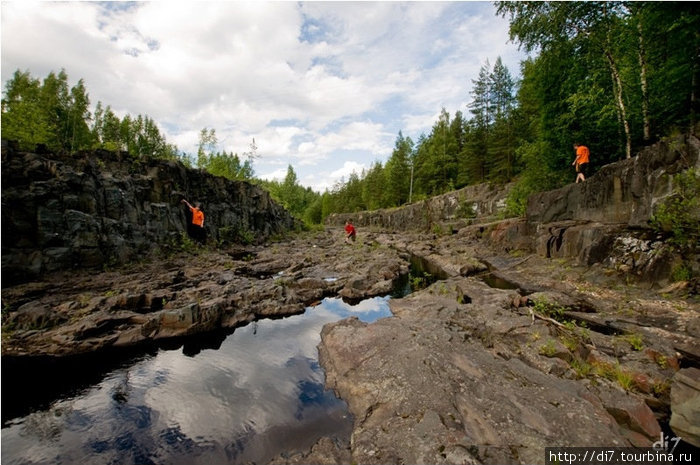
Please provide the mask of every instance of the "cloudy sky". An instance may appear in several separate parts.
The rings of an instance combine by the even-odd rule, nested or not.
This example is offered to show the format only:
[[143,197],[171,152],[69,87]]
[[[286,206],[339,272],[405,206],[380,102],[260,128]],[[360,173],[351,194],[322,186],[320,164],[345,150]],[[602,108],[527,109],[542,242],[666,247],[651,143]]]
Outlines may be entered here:
[[17,69],[29,71],[34,77],[43,79],[50,71],[65,69],[71,86],[83,78],[93,106],[99,101],[111,107],[119,116],[144,114],[157,121],[167,140],[186,153],[194,154],[201,128],[215,128],[219,142],[218,149],[241,154],[248,151],[254,138],[259,157],[254,165],[257,176],[282,179],[289,164],[293,165],[301,184],[321,191],[355,171],[359,173],[375,160],[385,161],[392,152],[399,130],[416,141],[421,133],[428,133],[443,106],[452,116],[458,109],[466,113],[472,82],[487,59],[492,64],[499,55],[515,77],[524,56],[508,38],[508,22],[497,15],[491,2],[195,2],[39,2],[23,1],[1,1],[2,87]]

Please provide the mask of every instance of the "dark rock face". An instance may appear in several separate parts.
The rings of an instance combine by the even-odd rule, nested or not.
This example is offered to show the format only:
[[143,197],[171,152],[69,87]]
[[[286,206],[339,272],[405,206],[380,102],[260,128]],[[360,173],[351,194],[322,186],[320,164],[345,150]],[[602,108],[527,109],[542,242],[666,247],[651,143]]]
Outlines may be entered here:
[[106,264],[117,265],[141,258],[162,247],[178,243],[187,228],[187,208],[180,202],[182,198],[202,202],[208,236],[211,240],[235,240],[243,236],[257,242],[292,229],[294,225],[294,219],[263,190],[246,182],[236,182],[188,168],[178,162],[158,160],[136,161],[126,153],[99,151],[65,156],[19,152],[12,143],[2,141],[2,266],[3,284],[26,281],[44,273],[78,267],[100,267]]
[[693,136],[687,136],[667,142],[661,142],[645,149],[632,158],[605,166],[583,183],[568,185],[560,189],[534,194],[528,199],[527,220],[531,223],[547,223],[571,220],[604,223],[624,224],[633,227],[647,227],[649,220],[653,214],[655,205],[673,192],[672,176],[684,170],[700,167],[700,140]]

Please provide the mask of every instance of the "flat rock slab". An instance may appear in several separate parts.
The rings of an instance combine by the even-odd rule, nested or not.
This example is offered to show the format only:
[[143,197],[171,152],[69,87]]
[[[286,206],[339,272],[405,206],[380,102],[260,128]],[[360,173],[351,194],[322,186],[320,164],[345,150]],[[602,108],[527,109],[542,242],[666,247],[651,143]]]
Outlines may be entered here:
[[[401,315],[366,324],[352,318],[328,325],[323,330],[319,351],[327,376],[326,384],[344,398],[356,420],[352,440],[352,455],[354,463],[540,463],[544,461],[545,448],[559,446],[630,446],[630,440],[596,395],[579,382],[548,375],[514,357],[503,357],[484,345],[475,328],[472,334],[468,329],[475,323],[469,318],[480,311],[477,305],[448,304],[428,306],[416,298],[413,315],[404,303]],[[462,326],[447,323],[462,320]],[[500,310],[492,307],[488,312]]]

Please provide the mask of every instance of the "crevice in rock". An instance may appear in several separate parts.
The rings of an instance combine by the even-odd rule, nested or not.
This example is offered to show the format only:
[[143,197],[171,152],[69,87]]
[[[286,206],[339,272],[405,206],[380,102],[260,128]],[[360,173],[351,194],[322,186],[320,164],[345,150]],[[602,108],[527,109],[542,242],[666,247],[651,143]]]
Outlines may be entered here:
[[552,258],[553,245],[557,252],[559,251],[563,243],[563,235],[567,228],[560,228],[558,229],[552,228],[549,229],[550,236],[547,241],[546,258]]

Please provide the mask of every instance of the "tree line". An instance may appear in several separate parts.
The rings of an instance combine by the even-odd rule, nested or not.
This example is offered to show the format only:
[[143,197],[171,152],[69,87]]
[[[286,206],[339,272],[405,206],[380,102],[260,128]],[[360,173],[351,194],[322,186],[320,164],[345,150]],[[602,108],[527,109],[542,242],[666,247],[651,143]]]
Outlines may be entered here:
[[39,144],[54,152],[71,152],[99,148],[128,151],[134,157],[181,158],[176,146],[167,143],[154,121],[146,115],[131,116],[127,115],[120,119],[109,106],[105,108],[101,102],[97,103],[94,115],[90,112],[89,95],[82,79],[73,87],[69,87],[67,74],[63,69],[57,74],[51,71],[42,82],[27,71],[17,70],[6,84],[2,101],[2,136],[7,139],[16,140],[23,149],[32,150]]
[[399,132],[393,152],[386,163],[375,162],[369,169],[352,175],[323,195],[323,214],[392,207],[468,185],[487,181],[499,183],[516,181],[507,202],[509,215],[523,215],[529,193],[558,187],[572,180],[573,142],[578,141],[591,149],[593,168],[631,156],[638,149],[676,132],[696,132],[700,67],[700,9],[697,3],[673,2],[496,2],[497,14],[510,19],[510,38],[535,55],[521,63],[521,80],[517,83],[498,57],[492,68],[487,60],[472,83],[467,115],[458,110],[452,117],[444,108],[429,134],[421,134],[415,142]]
[[516,182],[507,201],[509,215],[523,214],[529,193],[554,188],[572,180],[573,142],[577,141],[590,147],[592,169],[632,155],[638,148],[676,132],[694,132],[697,126],[700,67],[700,9],[695,2],[497,2],[497,14],[510,20],[510,37],[533,56],[521,63],[519,83],[499,58],[483,63],[478,76],[472,78],[468,106],[452,115],[443,108],[428,134],[420,134],[415,141],[399,131],[392,153],[384,163],[378,160],[361,173],[353,173],[322,194],[300,185],[291,164],[283,181],[256,180],[252,164],[257,155],[255,141],[244,155],[218,151],[215,129],[203,128],[195,161],[167,142],[149,116],[119,118],[99,101],[93,116],[89,110],[89,98],[82,80],[69,89],[66,72],[50,73],[42,82],[19,69],[6,85],[2,102],[2,137],[16,140],[28,150],[40,143],[57,152],[97,148],[128,151],[132,156],[177,159],[226,178],[252,180],[265,188],[294,214],[310,223],[319,223],[330,214],[395,207],[472,184]]

